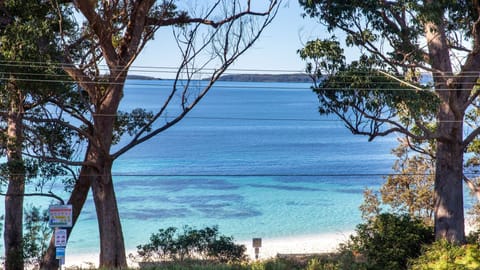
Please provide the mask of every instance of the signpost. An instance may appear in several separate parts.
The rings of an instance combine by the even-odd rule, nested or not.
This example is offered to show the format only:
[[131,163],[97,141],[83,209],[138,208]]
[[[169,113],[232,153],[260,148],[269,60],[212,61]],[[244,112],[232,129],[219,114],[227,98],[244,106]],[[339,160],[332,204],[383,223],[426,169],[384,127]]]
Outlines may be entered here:
[[50,219],[49,220],[49,225],[51,228],[66,227],[72,227],[72,205],[51,205],[49,208]]
[[67,243],[67,229],[61,229],[57,228],[54,232],[55,238],[55,247],[66,247]]
[[65,251],[67,243],[68,235],[67,228],[72,227],[72,215],[73,211],[72,209],[72,205],[51,205],[49,208],[49,227],[55,228],[54,234],[56,251],[56,257],[60,262],[60,270],[65,263]]
[[56,247],[56,259],[60,260],[60,265],[63,265],[65,262],[65,247]]
[[253,238],[252,243],[252,245],[255,251],[255,258],[258,259],[259,255],[259,250],[262,245],[262,239],[260,238]]

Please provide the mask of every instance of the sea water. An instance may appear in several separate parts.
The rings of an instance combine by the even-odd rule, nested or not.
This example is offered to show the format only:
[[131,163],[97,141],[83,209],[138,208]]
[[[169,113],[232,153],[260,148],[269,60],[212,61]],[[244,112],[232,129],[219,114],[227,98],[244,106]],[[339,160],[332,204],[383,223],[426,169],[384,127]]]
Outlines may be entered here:
[[[352,231],[361,220],[358,208],[362,201],[364,188],[378,188],[384,180],[382,176],[392,172],[393,157],[389,152],[397,144],[395,135],[368,142],[366,137],[353,135],[345,128],[342,122],[333,116],[321,116],[318,112],[318,102],[308,83],[268,83],[218,82],[190,114],[176,125],[128,152],[115,161],[113,170],[115,187],[127,250],[133,251],[137,245],[147,243],[150,235],[162,228],[190,226],[197,228],[218,225],[220,232],[242,242],[254,237],[273,238]],[[127,81],[121,109],[126,111],[136,108],[155,110],[161,107],[173,81],[168,80],[148,81]],[[93,202],[90,196],[72,233],[67,249],[67,254],[96,253],[99,245],[98,228]],[[168,115],[173,116],[178,110],[172,106]],[[125,139],[114,151],[125,144]],[[171,119],[166,116],[162,123]]]

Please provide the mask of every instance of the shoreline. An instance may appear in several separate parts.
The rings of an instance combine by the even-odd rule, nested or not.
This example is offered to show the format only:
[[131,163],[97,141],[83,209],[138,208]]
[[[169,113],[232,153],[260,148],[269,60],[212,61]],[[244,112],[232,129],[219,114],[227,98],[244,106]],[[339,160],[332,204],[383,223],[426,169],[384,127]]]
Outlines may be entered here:
[[[262,239],[262,247],[259,248],[259,259],[268,259],[276,256],[279,254],[314,254],[335,252],[338,248],[340,244],[346,242],[354,231],[345,231],[347,232],[329,233],[322,234],[304,235]],[[252,246],[252,241],[242,241],[238,243],[247,246],[246,254],[254,261],[255,257],[254,249]]]
[[[262,246],[259,251],[259,255],[258,259],[262,260],[272,258],[280,254],[310,254],[327,253],[336,251],[339,244],[348,240],[353,231],[348,231],[344,232],[307,235],[304,235],[262,239]],[[97,267],[99,254],[97,253],[69,254],[67,250],[65,266],[82,268],[89,267]],[[255,254],[254,249],[252,246],[252,241],[239,241],[236,243],[245,245],[247,249],[246,253],[251,260],[255,260]],[[134,267],[136,264],[132,262],[128,259],[128,254],[135,254],[137,250],[127,250],[127,260],[129,261],[129,266]]]

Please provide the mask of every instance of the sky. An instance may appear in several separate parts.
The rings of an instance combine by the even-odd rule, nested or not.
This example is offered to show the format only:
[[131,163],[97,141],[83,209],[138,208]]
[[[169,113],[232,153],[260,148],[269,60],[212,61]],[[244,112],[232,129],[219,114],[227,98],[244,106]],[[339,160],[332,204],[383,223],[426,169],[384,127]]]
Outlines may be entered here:
[[[275,19],[268,27],[256,43],[230,67],[230,72],[245,73],[250,73],[254,71],[241,71],[244,70],[255,70],[254,73],[282,73],[303,72],[305,64],[297,54],[297,50],[301,48],[309,40],[319,38],[325,38],[329,36],[325,28],[314,19],[308,18],[303,18],[301,15],[303,10],[298,3],[298,0],[284,0]],[[170,75],[157,72],[165,67],[172,68],[179,66],[180,57],[173,53],[164,53],[170,51],[177,50],[172,38],[170,29],[165,29],[157,33],[154,40],[149,42],[144,50],[135,62],[131,70],[130,74],[135,74],[148,75],[161,78]],[[150,67],[147,74],[142,71],[142,67]]]

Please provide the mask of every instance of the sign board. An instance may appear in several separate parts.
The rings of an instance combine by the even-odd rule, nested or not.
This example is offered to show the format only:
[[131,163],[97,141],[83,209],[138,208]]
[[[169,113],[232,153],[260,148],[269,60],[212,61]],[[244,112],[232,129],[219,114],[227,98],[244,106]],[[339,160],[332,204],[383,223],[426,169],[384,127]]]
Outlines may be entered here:
[[262,239],[260,238],[253,238],[252,243],[254,245],[251,245],[255,248],[260,248],[262,245]]
[[53,228],[62,227],[72,227],[72,205],[51,205],[49,208],[49,213],[50,217],[49,222],[49,226]]
[[55,239],[55,247],[65,247],[67,244],[67,229],[59,229],[57,228],[54,233]]
[[57,247],[56,250],[56,259],[63,260],[64,260],[65,256],[65,247]]

